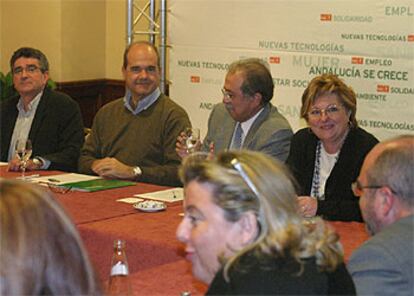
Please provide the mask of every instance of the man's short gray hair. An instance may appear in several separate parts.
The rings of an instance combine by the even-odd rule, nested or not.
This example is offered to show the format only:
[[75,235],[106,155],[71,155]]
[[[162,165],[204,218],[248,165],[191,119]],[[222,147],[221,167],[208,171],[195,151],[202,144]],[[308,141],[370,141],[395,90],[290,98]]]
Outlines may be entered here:
[[22,57],[27,58],[33,58],[39,60],[40,69],[42,73],[49,71],[49,63],[44,53],[37,49],[28,47],[22,47],[15,51],[12,56],[10,60],[10,68],[12,73],[13,71],[16,60]]
[[244,80],[241,86],[241,90],[243,94],[247,95],[252,96],[256,93],[260,93],[262,96],[262,104],[268,103],[272,99],[274,90],[274,85],[272,76],[270,71],[269,66],[266,62],[258,58],[248,58],[233,62],[229,67],[227,74],[233,74],[239,71],[244,74]]
[[397,145],[391,145],[381,153],[367,173],[367,178],[370,185],[388,186],[401,201],[410,208],[414,208],[414,136],[404,136],[399,138],[394,143]]

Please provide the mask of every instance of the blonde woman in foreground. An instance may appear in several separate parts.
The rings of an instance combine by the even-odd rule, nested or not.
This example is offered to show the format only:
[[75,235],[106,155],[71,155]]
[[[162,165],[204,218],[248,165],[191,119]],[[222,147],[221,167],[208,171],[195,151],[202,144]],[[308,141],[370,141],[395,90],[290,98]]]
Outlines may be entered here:
[[313,227],[306,226],[297,209],[296,195],[291,179],[285,166],[273,158],[257,152],[232,151],[219,154],[216,159],[201,159],[200,155],[194,154],[186,158],[180,170],[180,175],[184,185],[185,195],[184,205],[185,215],[177,230],[177,238],[186,245],[187,258],[192,262],[193,275],[209,285],[207,295],[268,295],[272,294],[287,295],[355,295],[355,289],[351,278],[344,265],[342,250],[336,235],[319,219]]
[[38,186],[14,180],[1,180],[0,185],[0,295],[102,295],[101,290],[77,230],[62,208],[48,191]]

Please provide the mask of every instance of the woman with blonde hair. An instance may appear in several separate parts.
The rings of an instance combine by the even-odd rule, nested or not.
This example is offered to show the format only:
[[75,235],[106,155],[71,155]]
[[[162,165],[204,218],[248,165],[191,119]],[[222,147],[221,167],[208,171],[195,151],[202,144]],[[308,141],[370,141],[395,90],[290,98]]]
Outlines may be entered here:
[[185,193],[184,207],[185,215],[177,230],[177,238],[184,243],[187,257],[192,263],[193,275],[209,285],[208,295],[225,294],[243,295],[252,294],[308,295],[355,294],[353,282],[344,265],[342,251],[337,235],[325,226],[324,222],[320,219],[311,227],[305,225],[302,217],[298,214],[295,190],[289,173],[285,166],[274,159],[258,152],[238,151],[221,152],[216,159],[201,159],[196,153],[185,159],[180,171]]
[[62,208],[50,193],[39,186],[14,180],[0,180],[0,295],[102,295],[101,290],[80,237],[75,227]]
[[358,203],[359,199],[352,192],[351,185],[357,178],[365,156],[378,142],[374,136],[358,126],[356,115],[357,100],[355,92],[338,77],[331,74],[323,74],[312,79],[303,94],[300,115],[306,120],[308,127],[297,131],[292,139],[287,163],[300,186],[298,188],[298,201],[300,205],[300,210],[303,216],[308,217],[320,216],[326,220],[358,221],[362,222],[362,218]]

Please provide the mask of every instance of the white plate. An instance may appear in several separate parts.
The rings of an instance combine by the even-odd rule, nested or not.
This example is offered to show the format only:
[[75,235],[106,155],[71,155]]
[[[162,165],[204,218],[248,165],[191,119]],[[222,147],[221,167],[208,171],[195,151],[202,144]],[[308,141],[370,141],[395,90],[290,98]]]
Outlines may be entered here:
[[166,208],[167,207],[165,203],[157,201],[147,200],[148,201],[144,201],[136,203],[132,206],[136,209],[146,212],[155,212],[165,210]]

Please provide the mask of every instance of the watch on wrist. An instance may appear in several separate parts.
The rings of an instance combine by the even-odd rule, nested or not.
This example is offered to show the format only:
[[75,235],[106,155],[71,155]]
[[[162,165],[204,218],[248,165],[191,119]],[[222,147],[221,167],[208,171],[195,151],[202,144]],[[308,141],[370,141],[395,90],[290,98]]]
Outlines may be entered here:
[[142,173],[142,171],[139,166],[135,166],[134,168],[133,166],[133,172],[135,177],[137,177],[141,175]]
[[32,158],[34,159],[32,160],[35,166],[39,169],[43,166],[43,161],[38,157],[34,157],[36,158]]

